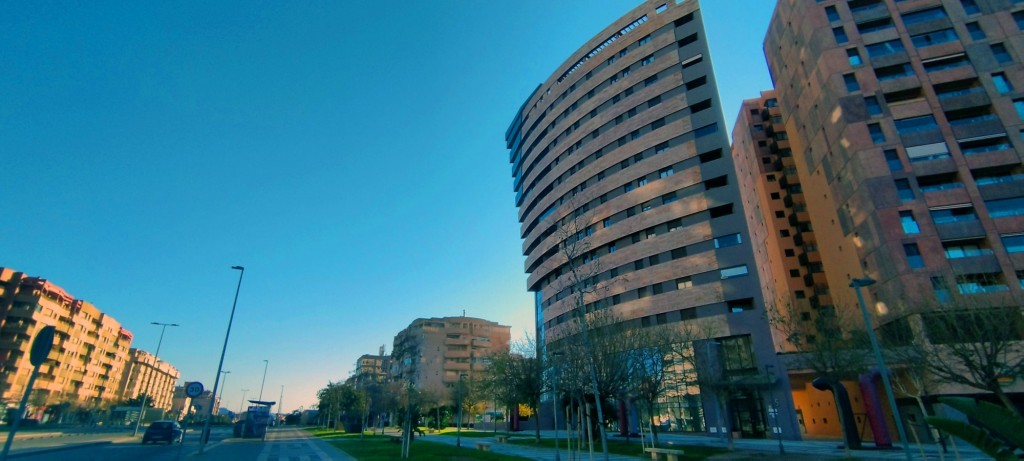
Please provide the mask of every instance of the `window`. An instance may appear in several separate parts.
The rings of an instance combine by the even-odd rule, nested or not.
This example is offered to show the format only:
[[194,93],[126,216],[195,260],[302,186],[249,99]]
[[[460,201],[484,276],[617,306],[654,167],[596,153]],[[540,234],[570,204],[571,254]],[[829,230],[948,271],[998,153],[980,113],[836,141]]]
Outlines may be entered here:
[[869,115],[873,116],[882,115],[882,110],[876,96],[870,96],[865,98],[865,104]]
[[721,248],[738,245],[742,242],[742,237],[738,232],[733,234],[726,235],[714,239],[715,244],[715,248]]
[[657,75],[653,75],[644,80],[644,83],[645,87],[653,84],[658,81],[658,77]]
[[877,145],[887,142],[885,136],[880,125],[876,123],[868,125],[869,132],[873,143]]
[[753,298],[744,298],[746,299],[733,300],[727,301],[727,306],[730,313],[737,313],[741,312],[754,310],[754,305]]
[[912,211],[908,210],[904,210],[899,212],[900,221],[903,229],[904,233],[909,235],[914,234],[920,233],[920,228],[914,216]]
[[963,183],[958,179],[956,173],[944,173],[935,175],[919,176],[917,179],[919,189],[923,192],[930,192],[962,188],[964,187]]
[[1013,198],[986,201],[985,203],[991,218],[1001,217],[1016,216],[1024,215],[1024,197],[1017,197]]
[[905,135],[914,133],[934,131],[939,129],[935,118],[931,115],[924,115],[926,116],[913,117],[894,121],[897,132],[901,135]]
[[958,291],[962,294],[970,294],[987,293],[1004,292],[1009,290],[1008,286],[1003,282],[1001,273],[981,273],[979,274],[965,274],[957,276],[957,283]]
[[980,9],[975,0],[961,0],[961,4],[966,14],[970,15],[975,14],[980,12]]
[[655,58],[653,54],[647,56],[641,60],[641,66],[646,66],[654,62]]
[[722,363],[725,375],[738,375],[753,374],[760,373],[754,357],[752,341],[750,335],[744,335],[720,339],[722,358]]
[[915,196],[908,179],[895,179],[895,183],[898,195],[903,202],[915,200]]
[[848,58],[850,65],[856,67],[862,65],[863,61],[857,49],[855,48],[846,49]]
[[974,155],[995,151],[1012,149],[1012,146],[1005,134],[1001,135],[963,140],[958,143],[962,152],[965,156]]
[[854,74],[850,73],[850,74],[843,74],[844,83],[848,92],[855,92],[860,90],[859,83],[858,83]]
[[966,24],[966,27],[970,35],[973,40],[981,40],[987,37],[984,31],[981,27],[978,22],[971,22]]
[[1012,14],[1012,15],[1018,28],[1019,29],[1024,30],[1024,11],[1017,11]]
[[837,26],[832,29],[835,39],[837,44],[844,44],[848,42],[848,38],[843,27],[841,26]]
[[655,12],[658,14],[660,14],[667,10],[667,4],[663,4],[659,6],[657,6]]
[[891,172],[898,172],[903,170],[903,166],[897,151],[894,149],[887,149],[884,153],[887,164]]
[[1005,64],[1011,62],[1012,58],[1008,51],[1003,43],[990,44],[990,48],[997,62],[1001,64]]
[[661,154],[668,150],[669,148],[669,143],[667,142],[663,142],[655,146],[655,154]]
[[746,265],[735,266],[721,269],[720,272],[721,279],[727,279],[745,276],[748,275],[748,270]]
[[825,12],[827,17],[830,22],[841,20],[837,10],[835,6],[825,6]]
[[648,296],[648,288],[646,287],[641,287],[637,289],[637,298],[640,299],[644,298]]
[[668,204],[674,202],[678,199],[676,194],[675,192],[671,192],[671,193],[666,194],[661,197],[662,201],[662,204]]
[[924,267],[924,262],[918,247],[914,242],[910,244],[905,244],[903,245],[908,264],[910,268],[920,268]]
[[911,163],[930,160],[950,157],[948,146],[943,142],[916,146],[907,147],[907,155]]
[[692,278],[688,276],[676,279],[676,284],[677,290],[680,289],[689,288],[693,286]]
[[644,45],[650,42],[651,40],[651,35],[648,35],[638,40],[637,45],[640,46]]
[[992,77],[993,83],[998,92],[1002,94],[1008,93],[1013,91],[1013,86],[1006,77],[1004,73],[1000,72],[996,73],[993,73],[991,77]]
[[955,41],[959,39],[952,28],[947,28],[918,35],[912,35],[910,38],[915,47],[921,48],[925,47]]
[[941,7],[936,7],[903,14],[902,17],[905,24],[908,25],[930,21],[947,17],[945,10]]
[[1018,117],[1024,120],[1024,99],[1016,99],[1013,101],[1015,109],[1018,115]]
[[879,19],[859,23],[857,25],[857,29],[862,35],[885,30],[892,29],[894,25],[891,18],[887,17]]
[[931,283],[933,290],[933,292],[939,302],[948,302],[951,298],[948,286],[947,286],[944,278],[940,276],[932,276],[931,279]]
[[867,45],[865,47],[869,57],[874,58],[905,51],[905,49],[901,40],[897,39],[884,42]]
[[909,63],[904,63],[896,65],[883,67],[878,67],[874,69],[877,80],[883,81],[906,77],[913,75],[913,70]]
[[957,259],[992,254],[992,250],[981,246],[978,242],[969,242],[960,241],[956,242],[943,242],[944,253],[948,259]]
[[666,178],[673,175],[674,171],[672,167],[668,167],[660,170],[659,171],[659,178]]
[[1005,234],[1000,237],[1007,253],[1011,253],[1024,252],[1024,234]]
[[969,205],[955,205],[947,207],[937,207],[929,209],[930,215],[935,224],[942,224],[959,222],[976,221],[977,216],[973,208]]

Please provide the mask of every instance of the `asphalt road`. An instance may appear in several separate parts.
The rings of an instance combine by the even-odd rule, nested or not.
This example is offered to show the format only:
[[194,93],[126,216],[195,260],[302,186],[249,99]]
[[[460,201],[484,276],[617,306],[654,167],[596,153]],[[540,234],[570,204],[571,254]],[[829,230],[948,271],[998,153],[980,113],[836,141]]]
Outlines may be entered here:
[[267,440],[231,438],[230,428],[220,428],[213,431],[202,455],[198,454],[198,432],[189,432],[183,444],[141,444],[141,436],[134,438],[124,433],[86,434],[42,439],[16,440],[10,459],[33,461],[133,461],[140,460],[165,461],[182,459],[229,461],[351,461],[351,458],[301,429],[287,428],[272,429],[268,434]]

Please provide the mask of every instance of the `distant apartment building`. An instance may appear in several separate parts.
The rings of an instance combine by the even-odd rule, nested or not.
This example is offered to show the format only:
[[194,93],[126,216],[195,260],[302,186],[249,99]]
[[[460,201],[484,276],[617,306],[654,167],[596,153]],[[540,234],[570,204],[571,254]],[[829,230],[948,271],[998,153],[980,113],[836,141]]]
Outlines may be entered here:
[[[699,1],[670,2],[650,0],[625,14],[573,52],[525,101],[506,132],[529,289],[534,294],[537,336],[542,346],[559,337],[584,312],[603,311],[629,329],[662,326],[682,329],[699,322],[721,325],[716,335],[695,345],[707,369],[723,369],[713,380],[730,389],[724,416],[712,391],[695,396],[686,390],[659,405],[657,418],[675,430],[719,433],[728,426],[745,437],[767,437],[776,425],[786,438],[800,438],[795,420],[770,421],[766,408],[781,405],[783,417],[792,414],[789,398],[775,403],[771,389],[789,389],[786,375],[766,371],[783,369],[775,354],[750,233],[723,117]],[[573,294],[586,291],[583,303]],[[573,280],[583,273],[586,281]]]
[[11,269],[0,267],[0,393],[8,405],[16,405],[21,398],[33,367],[29,361],[29,352],[36,333],[44,326],[51,325],[57,327],[53,348],[47,360],[41,367],[30,402],[32,417],[42,417],[45,407],[65,403],[76,407],[97,408],[119,399],[119,384],[127,362],[132,336],[120,323],[88,302],[75,298],[58,286],[42,278],[29,276]]
[[123,373],[119,388],[122,399],[133,399],[142,394],[147,394],[153,407],[167,410],[171,408],[175,387],[180,375],[179,371],[173,366],[149,353],[132,347],[129,352],[129,359],[125,373]]
[[[965,341],[970,338],[943,338],[948,325],[976,323],[997,314],[1016,327],[1015,339],[1024,336],[1020,311],[1024,295],[1024,138],[1024,3],[1010,0],[824,0],[778,2],[764,44],[781,121],[769,124],[776,136],[766,139],[769,144],[787,142],[792,156],[776,174],[791,185],[792,166],[802,195],[834,308],[857,309],[850,280],[867,277],[878,282],[863,290],[874,324],[883,339],[909,333],[929,341]],[[1007,377],[1003,390],[1019,403],[1024,386],[1020,377]],[[944,382],[936,393],[977,394],[979,390]],[[791,237],[781,237],[784,247],[800,251]],[[910,401],[900,409],[919,420]]]
[[[196,398],[191,398],[186,395],[184,385],[174,387],[172,401],[169,416],[179,420],[183,420],[191,413],[193,420],[199,421],[204,420],[209,410],[209,406],[213,405],[213,415],[218,415],[220,410],[220,398],[214,398],[211,390],[206,390]],[[246,410],[248,403],[243,404],[242,412]]]
[[472,380],[487,368],[492,353],[509,349],[511,327],[482,319],[463,316],[459,317],[425,318],[417,319],[395,336],[391,360],[391,380],[405,383],[411,382],[417,389],[433,392],[442,397],[447,396],[460,379]]
[[353,374],[349,381],[351,383],[357,387],[364,387],[369,384],[374,383],[383,383],[387,381],[390,370],[391,357],[384,354],[385,346],[381,346],[379,353],[377,355],[365,354],[359,357],[356,362]]

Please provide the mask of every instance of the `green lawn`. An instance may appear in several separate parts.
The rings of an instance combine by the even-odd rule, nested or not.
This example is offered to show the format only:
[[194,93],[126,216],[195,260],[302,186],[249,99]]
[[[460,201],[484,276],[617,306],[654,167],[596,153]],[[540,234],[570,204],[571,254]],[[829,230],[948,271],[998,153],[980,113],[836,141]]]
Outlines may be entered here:
[[[330,443],[360,461],[390,461],[401,458],[401,444],[393,442],[392,437],[376,435],[364,435],[360,441],[360,434],[345,434],[341,431],[336,434],[329,430],[309,430],[316,436],[328,439]],[[502,461],[524,460],[529,458],[504,455],[491,452],[478,451],[472,446],[460,448],[443,444],[418,441],[414,440],[410,452],[410,459],[429,461],[497,460]]]
[[[722,448],[697,446],[675,445],[670,448],[685,450],[685,455],[680,459],[685,460],[702,460],[712,456],[728,452]],[[628,443],[621,440],[608,440],[609,453],[616,454],[638,456],[650,456],[644,454],[638,439],[632,439],[635,441]],[[554,448],[554,439],[548,438],[542,439],[539,445],[533,440],[533,434],[516,433],[516,439],[510,439],[509,443],[513,444]],[[566,450],[566,441],[563,437],[558,443],[561,450]],[[595,453],[599,453],[601,449],[599,440],[595,440]],[[668,446],[662,443],[659,447],[667,448]],[[588,449],[585,444],[584,450]]]

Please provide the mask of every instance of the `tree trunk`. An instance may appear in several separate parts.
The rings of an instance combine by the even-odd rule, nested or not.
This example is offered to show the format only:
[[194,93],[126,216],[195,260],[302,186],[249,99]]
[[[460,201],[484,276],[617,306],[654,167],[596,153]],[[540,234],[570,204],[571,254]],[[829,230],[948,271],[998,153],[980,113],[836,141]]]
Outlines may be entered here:
[[1021,416],[1021,412],[1019,410],[1008,397],[1000,385],[997,382],[990,390],[997,396],[1000,401],[1008,409],[1015,415],[1019,417]]

